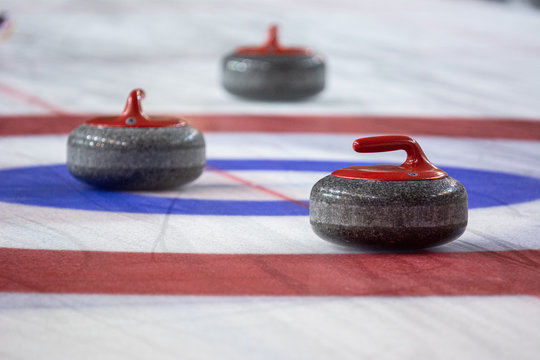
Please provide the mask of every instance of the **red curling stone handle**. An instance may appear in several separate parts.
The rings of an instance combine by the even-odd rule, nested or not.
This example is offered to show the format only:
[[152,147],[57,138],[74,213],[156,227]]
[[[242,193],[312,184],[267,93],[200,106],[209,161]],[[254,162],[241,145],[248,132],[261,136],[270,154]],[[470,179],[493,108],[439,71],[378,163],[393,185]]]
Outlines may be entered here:
[[412,138],[408,136],[396,135],[392,135],[388,136],[380,136],[357,139],[353,144],[353,148],[356,152],[363,153],[383,152],[401,150],[405,150],[407,154],[407,158],[401,166],[402,166],[416,172],[415,170],[440,170],[429,161],[418,143]]
[[141,120],[150,121],[150,120],[144,113],[142,109],[141,100],[145,98],[145,94],[144,90],[140,89],[132,90],[128,96],[124,109],[121,116],[126,117],[133,117],[141,119]]
[[277,25],[271,25],[268,31],[268,37],[266,41],[262,46],[262,48],[273,49],[277,50],[281,48],[281,46],[278,41],[278,29]]
[[352,179],[375,180],[397,181],[422,180],[442,178],[448,176],[447,173],[437,167],[430,162],[417,142],[412,138],[408,136],[397,135],[381,136],[362,138],[355,140],[353,144],[353,148],[356,152],[363,153],[369,153],[393,151],[398,150],[406,150],[407,157],[404,163],[400,165],[366,165],[349,167],[334,171],[332,175],[339,177]]
[[145,96],[145,92],[141,89],[136,89],[131,91],[127,99],[125,107],[122,113],[117,117],[101,117],[90,120],[86,122],[87,125],[107,127],[133,127],[137,128],[154,127],[168,127],[185,126],[186,124],[183,120],[172,118],[157,118],[154,120],[150,118],[143,112],[141,102]]
[[262,56],[281,55],[309,55],[310,51],[307,49],[299,47],[286,47],[282,46],[279,42],[278,35],[278,25],[271,25],[268,31],[268,36],[266,41],[260,46],[252,46],[240,47],[235,50],[235,54],[246,55],[258,55]]

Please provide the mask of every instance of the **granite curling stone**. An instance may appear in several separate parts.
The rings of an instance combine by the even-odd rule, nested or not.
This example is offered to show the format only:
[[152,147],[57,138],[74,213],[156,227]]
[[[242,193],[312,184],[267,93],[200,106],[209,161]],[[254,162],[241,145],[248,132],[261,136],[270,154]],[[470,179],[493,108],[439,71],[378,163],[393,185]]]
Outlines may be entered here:
[[222,80],[224,88],[231,93],[238,96],[258,100],[279,100],[283,101],[290,100],[298,100],[312,96],[322,91],[325,85],[325,63],[322,56],[304,48],[292,47],[283,47],[278,43],[277,26],[270,27],[268,40],[262,46],[256,47],[241,47],[225,57],[222,64]]
[[200,176],[206,164],[205,153],[205,142],[201,132],[180,119],[160,117],[149,118],[142,112],[141,101],[145,94],[140,88],[130,92],[124,111],[119,117],[101,117],[90,120],[72,131],[68,139],[67,154],[67,165],[70,172],[75,178],[96,187],[121,190],[157,190],[173,188],[191,182]]
[[356,152],[366,153],[405,150],[408,156],[402,165],[365,165],[349,167],[338,170],[320,180],[313,186],[310,197],[310,223],[315,233],[325,240],[341,245],[372,249],[391,250],[416,250],[441,245],[458,238],[466,229],[468,218],[468,202],[466,190],[462,184],[431,163],[415,140],[407,136],[380,136],[357,139],[352,146]]

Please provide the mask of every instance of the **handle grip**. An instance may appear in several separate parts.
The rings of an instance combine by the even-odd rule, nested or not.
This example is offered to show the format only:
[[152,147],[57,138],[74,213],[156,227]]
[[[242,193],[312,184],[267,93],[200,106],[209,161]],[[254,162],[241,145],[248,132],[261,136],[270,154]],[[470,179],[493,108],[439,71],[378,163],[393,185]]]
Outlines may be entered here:
[[389,135],[387,136],[380,136],[361,138],[354,141],[353,148],[356,152],[363,153],[385,152],[399,150],[405,150],[407,154],[407,157],[405,161],[401,166],[413,172],[416,172],[430,170],[440,170],[428,160],[420,146],[414,139],[408,136],[400,135]]

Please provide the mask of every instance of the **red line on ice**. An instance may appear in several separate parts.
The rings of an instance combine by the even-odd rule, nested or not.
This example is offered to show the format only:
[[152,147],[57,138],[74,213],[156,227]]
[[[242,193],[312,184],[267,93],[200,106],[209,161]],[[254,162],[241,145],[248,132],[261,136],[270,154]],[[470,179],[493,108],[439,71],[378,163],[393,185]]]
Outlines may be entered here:
[[485,252],[394,254],[185,254],[13,249],[0,247],[0,292],[13,292],[112,294],[241,295],[303,296],[426,296],[489,295],[540,295],[540,250]]
[[[455,137],[509,139],[524,140],[540,140],[540,119],[529,119],[462,118],[456,117],[416,117],[353,115],[231,115],[208,114],[204,115],[190,115],[180,116],[201,130],[207,132],[260,132],[283,133],[330,133],[334,134],[345,133],[358,135],[363,134],[399,134]],[[95,115],[87,114],[70,114],[63,116],[37,116],[33,115],[17,116],[0,116],[0,135],[64,134],[69,132],[82,123]]]
[[230,179],[242,184],[260,191],[274,196],[281,199],[295,204],[305,208],[309,208],[309,205],[300,201],[296,200],[281,193],[273,190],[254,183],[225,171],[220,169],[215,168],[207,165],[207,169],[208,169],[222,176]]
[[41,108],[46,110],[51,113],[57,115],[68,115],[68,112],[36,96],[28,94],[22,91],[7,85],[0,83],[0,91],[9,96],[23,101],[27,103]]

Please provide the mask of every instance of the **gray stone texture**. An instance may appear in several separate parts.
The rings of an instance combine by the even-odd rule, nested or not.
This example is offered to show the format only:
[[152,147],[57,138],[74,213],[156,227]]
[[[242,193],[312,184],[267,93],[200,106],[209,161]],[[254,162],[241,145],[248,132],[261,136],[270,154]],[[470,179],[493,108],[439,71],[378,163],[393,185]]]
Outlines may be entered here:
[[342,245],[381,249],[408,250],[420,249],[440,245],[458,238],[466,228],[468,216],[468,204],[466,190],[458,181],[450,177],[431,180],[401,181],[387,181],[347,179],[328,175],[316,183],[312,189],[310,197],[310,222],[314,231],[321,237],[329,241]]
[[201,175],[206,163],[205,156],[205,142],[202,133],[190,125],[175,127],[107,127],[83,125],[73,130],[68,139],[67,164],[70,172],[78,179],[92,185],[106,188],[132,190],[143,190],[164,189],[176,187],[192,181]]
[[226,90],[235,95],[247,98],[261,100],[278,100],[282,101],[293,100],[298,100],[312,96],[322,91],[325,85],[325,64],[323,58],[319,55],[257,55],[237,54],[233,53],[226,56],[223,61],[223,85]]

